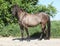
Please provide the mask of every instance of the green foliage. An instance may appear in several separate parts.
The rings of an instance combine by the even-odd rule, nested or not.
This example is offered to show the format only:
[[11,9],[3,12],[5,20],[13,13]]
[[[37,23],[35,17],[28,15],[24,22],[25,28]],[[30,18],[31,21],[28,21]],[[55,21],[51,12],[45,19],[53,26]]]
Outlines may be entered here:
[[58,38],[60,38],[60,21],[52,21],[51,26],[51,37]]
[[57,9],[56,11],[56,7],[55,9],[50,3],[47,8],[48,9],[47,13],[48,11],[48,14],[52,16],[52,17],[55,16]]
[[[0,0],[0,35],[2,35],[2,36],[10,36],[11,34],[13,37],[14,35],[16,36],[19,35],[18,33],[20,32],[18,30],[19,30],[18,25],[15,26],[14,24],[17,24],[17,19],[15,17],[13,17],[13,15],[11,14],[11,6],[15,4],[19,5],[21,9],[21,8],[26,11],[26,12],[31,13],[31,14],[38,13],[38,12],[45,12],[48,13],[50,16],[54,16],[56,14],[56,8],[50,4],[48,6],[45,6],[45,5],[37,5],[38,0]],[[39,29],[37,28],[37,30]],[[33,30],[32,28],[31,30]],[[13,29],[13,28],[15,28]],[[17,33],[17,34],[16,34]]]
[[0,35],[4,37],[13,36],[20,36],[20,31],[18,30],[20,30],[18,25],[16,24],[11,24],[7,26],[3,26],[5,27],[1,28],[0,33]]
[[15,4],[19,5],[19,6],[27,12],[33,14],[33,13],[44,12],[48,13],[48,14],[53,16],[56,12],[56,8],[51,5],[47,5],[49,6],[47,7],[44,5],[37,5],[38,0],[0,0],[0,21],[1,27],[3,25],[7,26],[6,25],[13,23],[17,23],[17,20],[14,16],[14,19],[11,13],[11,6]]
[[[17,24],[11,24],[7,26],[2,27],[4,28],[1,27],[0,34],[0,36],[7,37],[12,36],[16,37],[20,37],[21,36],[20,31],[19,25]],[[52,21],[51,24],[51,37],[54,38],[60,38],[60,21]],[[36,26],[38,27],[29,28],[29,34],[32,35],[37,32],[41,32],[41,26]],[[26,32],[24,31],[25,32],[24,35],[27,36]]]

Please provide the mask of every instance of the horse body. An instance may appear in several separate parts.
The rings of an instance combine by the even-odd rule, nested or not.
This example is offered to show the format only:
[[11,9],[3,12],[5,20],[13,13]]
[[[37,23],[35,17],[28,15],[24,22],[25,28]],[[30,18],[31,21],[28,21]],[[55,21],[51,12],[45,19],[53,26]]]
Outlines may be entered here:
[[24,23],[28,26],[33,26],[37,25],[42,21],[38,19],[41,19],[37,16],[33,15],[29,15],[27,16],[23,19],[23,23]]
[[[45,12],[41,12],[36,14],[30,14],[26,12],[21,9],[16,5],[12,7],[12,14],[16,16],[18,20],[20,26],[22,37],[23,39],[23,33],[24,27],[28,36],[29,39],[28,27],[32,27],[37,25],[40,24],[41,24],[42,29],[42,33],[40,37],[41,40],[44,33],[46,33],[46,38],[49,39],[50,37],[50,16],[49,18],[48,14],[44,13]],[[46,31],[46,24],[48,28]]]
[[[46,24],[48,20],[48,17],[46,17],[46,15],[49,16],[46,14],[42,12],[40,13],[39,13],[35,15],[36,14],[32,14],[24,13],[23,15],[21,14],[20,18],[20,22],[28,27],[32,26],[32,27],[37,25],[41,23],[45,23]],[[20,14],[19,13],[19,15],[20,15]],[[43,17],[43,15],[44,15],[44,16]],[[23,18],[23,16],[24,16],[24,17]],[[22,18],[22,19],[21,20],[21,18]],[[44,18],[44,19],[43,20],[43,18]],[[45,22],[45,20],[46,20],[46,21]]]

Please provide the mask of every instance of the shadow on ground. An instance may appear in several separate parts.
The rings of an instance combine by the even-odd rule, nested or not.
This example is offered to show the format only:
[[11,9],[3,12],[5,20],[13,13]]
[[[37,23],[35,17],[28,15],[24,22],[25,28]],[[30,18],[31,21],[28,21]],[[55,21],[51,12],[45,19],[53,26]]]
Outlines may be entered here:
[[[37,32],[31,35],[30,36],[30,40],[40,39],[38,38],[41,36],[41,32]],[[14,38],[16,39],[12,39],[15,40],[23,40],[20,38]],[[27,40],[27,38],[22,39],[25,40]]]

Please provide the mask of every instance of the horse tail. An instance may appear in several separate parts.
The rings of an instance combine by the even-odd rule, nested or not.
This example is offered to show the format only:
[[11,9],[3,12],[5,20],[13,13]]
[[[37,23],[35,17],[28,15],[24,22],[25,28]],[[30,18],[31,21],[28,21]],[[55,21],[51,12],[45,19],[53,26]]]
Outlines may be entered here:
[[48,16],[47,28],[48,34],[47,33],[48,37],[49,38],[50,38],[50,34],[51,26],[50,17]]

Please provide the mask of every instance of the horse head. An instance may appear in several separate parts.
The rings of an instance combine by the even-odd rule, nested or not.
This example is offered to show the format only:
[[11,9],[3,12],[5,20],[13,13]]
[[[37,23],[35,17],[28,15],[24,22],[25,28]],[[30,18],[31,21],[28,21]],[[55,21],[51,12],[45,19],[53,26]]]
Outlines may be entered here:
[[19,12],[21,15],[21,12],[25,11],[17,5],[13,5],[11,8],[12,15],[17,16],[15,15],[19,15],[17,13]]
[[14,17],[17,13],[18,5],[13,5],[11,8],[12,15],[14,15]]

